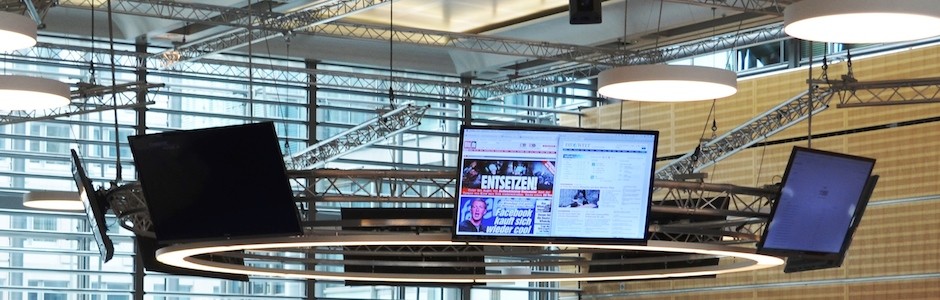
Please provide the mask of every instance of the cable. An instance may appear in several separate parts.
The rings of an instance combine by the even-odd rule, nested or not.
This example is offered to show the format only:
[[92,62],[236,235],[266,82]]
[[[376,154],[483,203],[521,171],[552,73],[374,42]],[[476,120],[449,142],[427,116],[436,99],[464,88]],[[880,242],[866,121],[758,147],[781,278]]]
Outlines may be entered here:
[[[112,91],[111,94],[112,102],[114,106],[114,123],[116,155],[116,173],[115,184],[122,182],[121,147],[119,125],[119,117],[116,96],[116,92]],[[116,83],[115,64],[116,66],[115,57],[114,43],[113,17],[112,0],[107,0],[107,10],[109,38],[109,50],[111,67],[110,68],[112,90]]]

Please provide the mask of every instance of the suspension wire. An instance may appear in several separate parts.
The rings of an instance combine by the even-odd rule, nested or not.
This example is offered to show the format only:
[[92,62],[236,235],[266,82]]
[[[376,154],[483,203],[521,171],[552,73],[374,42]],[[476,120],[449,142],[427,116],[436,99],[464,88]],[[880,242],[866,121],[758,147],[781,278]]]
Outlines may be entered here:
[[389,89],[388,87],[389,101],[390,109],[395,110],[395,97],[393,87],[394,83],[393,50],[393,44],[395,32],[394,31],[394,1],[390,1],[389,4]]
[[812,69],[814,53],[813,52],[813,42],[808,40],[809,50],[808,80],[808,105],[807,132],[807,147],[812,149],[812,123],[813,109],[814,87],[814,83],[812,82],[813,76],[813,71]]
[[253,67],[254,69],[253,60],[253,31],[255,27],[253,23],[252,16],[254,15],[254,11],[251,0],[249,0],[247,4],[249,10],[247,18],[248,26],[248,71],[248,105],[249,123],[254,123],[254,88]]
[[[120,183],[122,180],[121,145],[119,127],[119,115],[117,105],[116,92],[112,90],[111,97],[114,107],[113,111],[114,117],[115,145],[116,149],[116,174],[115,183]],[[109,38],[109,49],[111,68],[110,66],[111,83],[112,89],[116,84],[116,79],[115,60],[113,14],[112,1],[108,0],[107,3],[108,30]]]

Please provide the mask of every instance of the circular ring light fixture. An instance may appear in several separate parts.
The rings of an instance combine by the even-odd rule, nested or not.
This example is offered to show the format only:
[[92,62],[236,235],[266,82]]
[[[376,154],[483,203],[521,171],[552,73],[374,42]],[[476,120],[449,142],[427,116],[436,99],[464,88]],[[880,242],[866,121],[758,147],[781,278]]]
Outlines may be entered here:
[[35,77],[12,75],[0,75],[0,110],[22,110],[45,109],[59,107],[67,105],[71,102],[70,97],[70,92],[68,84],[54,80]]
[[23,15],[6,12],[0,12],[0,41],[4,41],[0,45],[0,51],[7,51],[21,49],[31,47],[35,45],[37,41],[37,24],[29,18]]
[[31,208],[55,210],[84,210],[84,205],[77,192],[55,191],[31,191],[23,195],[23,205]]
[[883,43],[916,40],[940,35],[940,3],[934,0],[916,0],[894,1],[872,0],[803,0],[787,6],[784,11],[784,31],[789,35],[800,39],[824,42],[851,43]]
[[[261,276],[341,281],[346,280],[388,282],[452,283],[472,283],[538,281],[593,281],[645,279],[712,275],[761,269],[782,265],[783,259],[776,257],[758,254],[751,249],[728,246],[694,243],[651,241],[646,246],[626,245],[539,244],[517,243],[476,243],[452,242],[450,234],[430,234],[410,235],[366,235],[314,236],[228,240],[179,244],[160,249],[156,252],[158,261],[173,266],[206,271]],[[252,250],[270,250],[275,251],[290,248],[361,246],[461,246],[466,245],[526,247],[559,247],[647,251],[708,255],[727,258],[734,258],[732,262],[715,266],[681,268],[675,269],[570,274],[549,273],[500,275],[496,274],[441,274],[365,273],[288,269],[276,269],[211,261],[197,258],[199,255],[231,251]]]
[[658,65],[642,65],[618,67],[602,71],[598,77],[598,93],[606,97],[623,100],[662,102],[677,102],[707,100],[721,98],[733,95],[737,90],[737,75],[733,71],[711,67],[676,65]]

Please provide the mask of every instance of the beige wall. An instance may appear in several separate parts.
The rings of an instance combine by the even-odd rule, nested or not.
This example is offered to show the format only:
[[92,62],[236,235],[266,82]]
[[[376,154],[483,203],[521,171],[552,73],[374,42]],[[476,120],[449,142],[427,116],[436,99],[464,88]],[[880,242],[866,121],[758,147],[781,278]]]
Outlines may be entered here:
[[[585,284],[587,300],[591,294],[610,299],[940,299],[940,199],[873,206],[866,213],[843,268],[788,274],[784,274],[781,267],[761,271],[724,275],[714,279],[697,279],[629,282],[622,286],[618,283]],[[872,202],[940,195],[940,122],[936,122],[812,140],[813,148],[877,158],[875,173],[882,176],[874,195]],[[708,116],[712,101],[670,104],[625,102],[588,110],[581,120],[583,127],[638,129],[655,129],[661,132],[660,156],[683,154],[694,149],[705,128],[705,137],[712,136]],[[806,69],[763,77],[741,80],[737,95],[717,101],[715,112],[719,135],[805,90],[808,73]],[[744,150],[706,170],[710,182],[757,186],[779,181],[792,146],[807,146],[805,141]],[[918,104],[836,109],[837,99],[833,99],[829,109],[813,117],[812,132],[816,134],[940,116],[940,104]],[[940,77],[940,47],[928,47],[869,58],[855,59],[853,63],[855,77],[863,81]],[[808,135],[808,121],[803,122],[767,139],[771,141]],[[846,72],[845,62],[829,66],[829,77],[835,79]],[[576,118],[562,120],[568,124],[577,124]],[[724,286],[727,290],[715,291],[709,288]],[[631,292],[647,296],[630,296]],[[682,289],[704,289],[683,292]],[[821,73],[817,67],[814,78]]]

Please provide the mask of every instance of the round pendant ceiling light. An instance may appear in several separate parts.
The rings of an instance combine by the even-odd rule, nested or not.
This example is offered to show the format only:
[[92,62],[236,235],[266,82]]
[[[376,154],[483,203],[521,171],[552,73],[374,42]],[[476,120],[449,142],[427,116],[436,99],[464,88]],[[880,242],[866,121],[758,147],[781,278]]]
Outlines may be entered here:
[[21,49],[31,47],[36,44],[37,30],[37,24],[26,16],[7,12],[0,12],[0,42],[0,51],[7,51]]
[[598,93],[605,97],[624,100],[660,102],[677,102],[707,100],[721,98],[733,95],[737,90],[737,74],[729,70],[701,66],[667,65],[642,65],[618,67],[606,70],[600,73],[598,77]]
[[12,75],[0,75],[0,110],[22,110],[45,109],[64,106],[70,104],[70,92],[68,84],[54,80],[35,77]]
[[23,196],[23,205],[31,208],[55,210],[84,210],[84,205],[80,198],[79,193],[75,192],[55,191],[31,191]]
[[940,4],[935,0],[915,0],[895,1],[873,0],[802,0],[786,7],[784,11],[784,31],[789,35],[803,40],[844,43],[883,43],[916,40],[940,35]]

